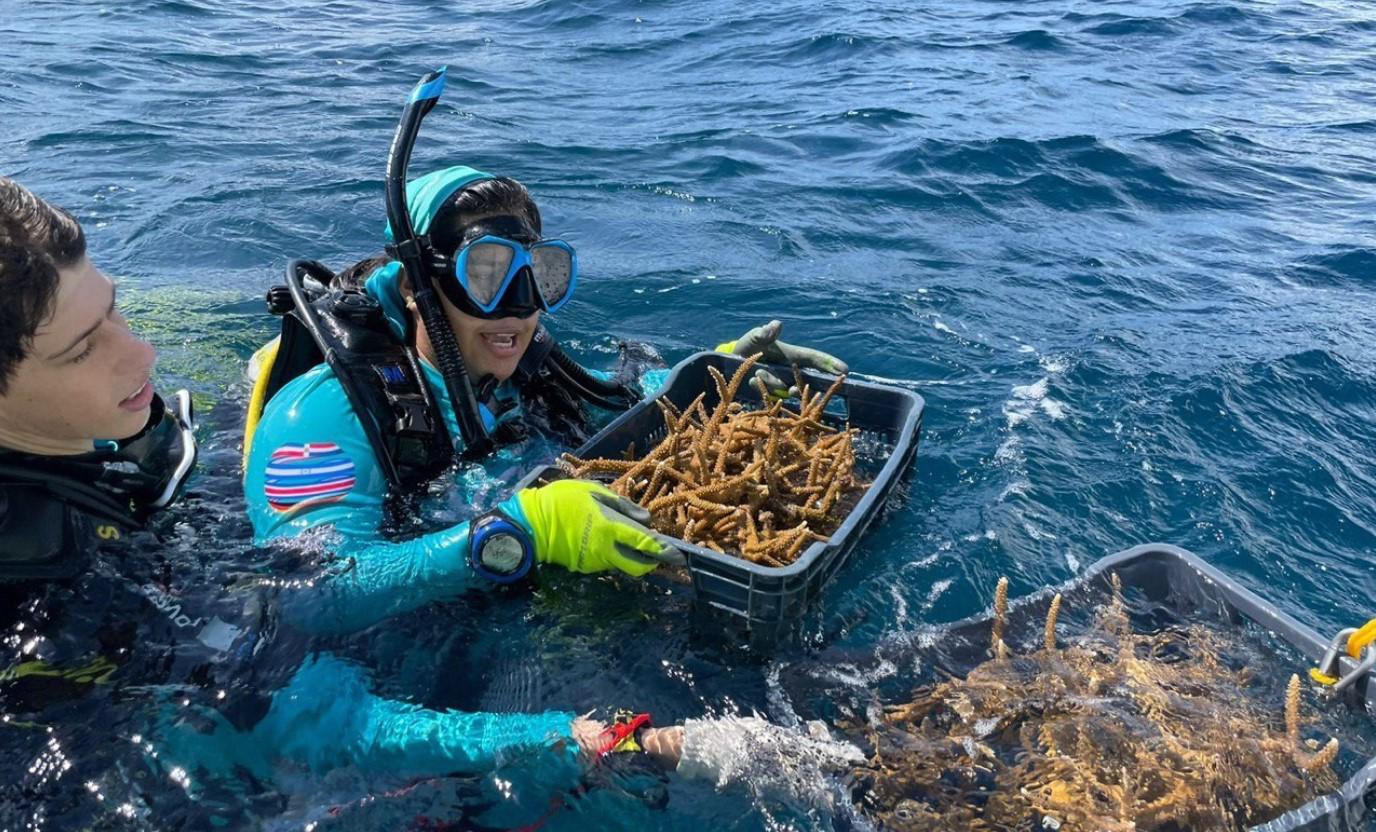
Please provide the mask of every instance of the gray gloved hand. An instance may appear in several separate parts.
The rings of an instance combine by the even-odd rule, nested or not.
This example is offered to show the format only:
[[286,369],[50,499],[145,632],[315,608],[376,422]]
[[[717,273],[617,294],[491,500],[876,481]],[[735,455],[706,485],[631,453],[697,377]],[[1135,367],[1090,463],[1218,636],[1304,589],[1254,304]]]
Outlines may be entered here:
[[[764,363],[786,366],[795,365],[805,369],[813,369],[839,375],[848,372],[848,365],[839,358],[815,349],[794,345],[778,340],[784,325],[778,319],[752,329],[736,340],[730,352],[738,356],[747,356],[762,353]],[[759,369],[755,374],[773,394],[782,397],[797,394],[797,390],[767,370]]]
[[[761,797],[777,797],[784,792],[795,798],[810,799],[820,796],[825,775],[865,761],[864,755],[850,743],[833,739],[822,722],[809,723],[806,730],[781,727],[756,716],[734,716],[715,719],[685,720],[683,727],[683,747],[677,770],[682,776],[712,780],[719,787],[732,783],[743,783]],[[816,794],[797,794],[800,789],[817,789]]]

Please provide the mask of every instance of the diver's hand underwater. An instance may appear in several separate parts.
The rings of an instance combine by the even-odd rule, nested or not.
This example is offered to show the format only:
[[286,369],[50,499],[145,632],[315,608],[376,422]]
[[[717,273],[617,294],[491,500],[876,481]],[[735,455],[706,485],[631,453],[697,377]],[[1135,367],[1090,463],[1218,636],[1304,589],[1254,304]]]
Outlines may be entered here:
[[682,727],[682,750],[677,770],[683,777],[713,780],[719,788],[732,783],[747,783],[753,791],[789,791],[796,797],[799,790],[814,789],[827,774],[864,762],[865,758],[859,749],[847,742],[833,739],[822,722],[809,723],[805,729],[781,727],[756,716],[733,716],[716,719],[688,719]]
[[[794,345],[778,340],[783,328],[782,321],[774,320],[766,324],[751,329],[735,341],[720,345],[716,350],[744,357],[761,353],[764,363],[785,366],[795,365],[802,369],[813,369],[837,375],[848,373],[848,365],[841,359],[819,350]],[[755,377],[764,383],[771,393],[782,398],[798,394],[798,390],[768,371],[763,369],[755,372]]]

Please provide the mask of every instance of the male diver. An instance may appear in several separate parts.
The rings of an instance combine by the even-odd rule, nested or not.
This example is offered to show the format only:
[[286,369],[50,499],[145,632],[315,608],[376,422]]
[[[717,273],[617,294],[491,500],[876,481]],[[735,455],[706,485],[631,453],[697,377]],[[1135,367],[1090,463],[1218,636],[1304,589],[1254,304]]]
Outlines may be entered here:
[[0,178],[0,311],[0,581],[70,577],[83,568],[94,550],[115,543],[173,500],[195,461],[196,449],[190,426],[190,397],[179,391],[171,408],[155,392],[150,379],[155,351],[131,332],[116,303],[114,284],[86,258],[83,230],[70,215],[47,204],[8,178]]

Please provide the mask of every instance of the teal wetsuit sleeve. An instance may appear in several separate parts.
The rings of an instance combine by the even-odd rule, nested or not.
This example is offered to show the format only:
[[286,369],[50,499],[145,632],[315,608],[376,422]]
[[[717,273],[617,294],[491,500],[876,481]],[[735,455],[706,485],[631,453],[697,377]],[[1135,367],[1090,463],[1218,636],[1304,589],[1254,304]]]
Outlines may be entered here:
[[370,691],[367,677],[360,667],[333,656],[323,655],[307,660],[286,687],[277,692],[265,717],[253,731],[285,757],[304,763],[317,772],[351,764],[362,770],[418,776],[435,776],[455,772],[478,773],[492,768],[504,754],[531,748],[551,748],[561,741],[571,749],[571,725],[576,715],[568,712],[516,713],[506,714],[439,711],[376,696]]
[[501,714],[440,711],[377,696],[371,690],[370,679],[360,666],[329,654],[307,657],[287,685],[275,692],[265,715],[250,730],[240,731],[218,712],[210,711],[199,720],[185,720],[185,706],[169,704],[157,710],[155,734],[166,764],[229,778],[239,766],[261,777],[270,777],[278,760],[287,760],[320,773],[351,765],[363,771],[415,777],[436,776],[457,772],[474,773],[491,769],[507,755],[523,751],[553,751],[555,757],[542,759],[542,766],[566,762],[576,777],[576,748],[570,738],[574,713],[558,711]]
[[271,399],[256,432],[245,473],[245,494],[258,543],[295,537],[315,528],[332,527],[339,539],[334,544],[338,560],[327,579],[315,586],[292,590],[283,602],[294,624],[310,630],[338,632],[362,628],[384,618],[460,592],[472,586],[474,578],[465,558],[468,526],[464,524],[402,542],[384,540],[380,533],[388,484],[343,389],[331,371],[323,365],[290,382]]
[[454,596],[481,584],[467,564],[469,523],[465,523],[403,542],[342,540],[326,579],[313,586],[292,588],[282,595],[283,609],[292,625],[314,633],[339,633],[356,631],[431,602]]

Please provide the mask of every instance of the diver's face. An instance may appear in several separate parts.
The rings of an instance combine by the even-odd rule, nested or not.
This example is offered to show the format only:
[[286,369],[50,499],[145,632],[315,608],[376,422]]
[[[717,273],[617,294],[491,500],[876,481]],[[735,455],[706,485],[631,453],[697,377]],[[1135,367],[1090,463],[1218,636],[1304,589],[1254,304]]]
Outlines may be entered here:
[[115,285],[84,256],[77,264],[61,270],[52,316],[37,329],[28,354],[17,366],[5,394],[0,397],[0,446],[37,453],[54,454],[82,453],[91,450],[95,439],[126,439],[145,427],[154,391],[149,378],[156,358],[152,347],[134,335],[115,305]]
[[490,319],[475,317],[464,313],[445,300],[444,307],[469,374],[475,381],[489,374],[504,382],[514,374],[521,358],[530,344],[538,328],[540,317],[539,310],[525,318],[509,317]]

